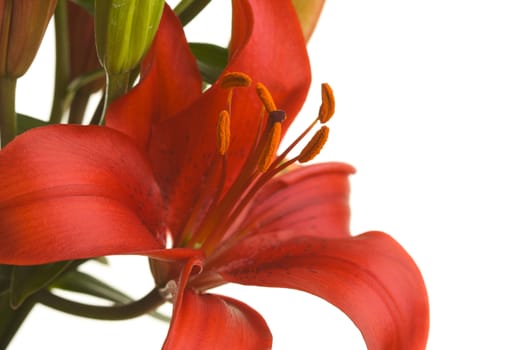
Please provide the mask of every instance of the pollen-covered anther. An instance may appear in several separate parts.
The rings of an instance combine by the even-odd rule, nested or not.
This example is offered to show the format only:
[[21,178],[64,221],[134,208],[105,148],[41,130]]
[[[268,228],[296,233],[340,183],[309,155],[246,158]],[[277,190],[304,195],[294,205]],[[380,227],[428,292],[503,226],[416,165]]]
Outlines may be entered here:
[[268,113],[270,113],[277,110],[276,104],[275,103],[270,92],[269,91],[266,86],[259,82],[259,83],[256,84],[256,92],[258,96],[265,108]]
[[220,86],[225,89],[237,87],[246,87],[250,86],[252,81],[250,77],[246,74],[241,72],[229,72],[224,75],[221,81]]
[[318,120],[323,124],[330,120],[333,115],[335,111],[335,101],[333,91],[329,84],[323,83],[321,86],[321,92],[322,102],[319,111]]
[[281,136],[281,122],[275,122],[272,126],[265,142],[264,148],[258,163],[258,168],[261,172],[265,172],[268,170],[274,159],[280,142]]
[[222,110],[219,115],[217,126],[217,149],[219,154],[223,156],[227,152],[230,142],[230,115],[226,110]]
[[310,161],[318,155],[325,144],[328,138],[329,132],[329,128],[326,126],[322,126],[315,134],[309,142],[304,148],[301,152],[297,159],[300,163],[304,163]]

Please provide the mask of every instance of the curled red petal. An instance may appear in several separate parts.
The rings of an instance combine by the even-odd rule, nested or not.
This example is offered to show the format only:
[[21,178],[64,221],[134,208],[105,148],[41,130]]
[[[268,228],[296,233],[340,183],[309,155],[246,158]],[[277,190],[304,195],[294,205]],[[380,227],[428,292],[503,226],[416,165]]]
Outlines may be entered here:
[[[191,275],[202,272],[203,264],[205,257],[201,250],[186,248],[173,248],[160,251],[145,251],[140,254],[150,256],[150,266],[152,274],[157,285],[161,287],[165,287],[169,281],[177,281],[177,285],[184,289]],[[174,296],[174,303],[181,303],[182,294]]]
[[136,141],[141,147],[146,147],[150,138],[152,124],[164,119],[173,117],[201,96],[201,77],[194,57],[191,52],[186,40],[181,24],[168,5],[165,5],[163,15],[153,44],[142,64],[141,82],[127,94],[113,102],[108,109],[106,117],[106,125],[126,134]]
[[37,264],[60,260],[86,258],[96,256],[127,253],[163,247],[161,222],[164,211],[160,192],[146,158],[127,137],[108,128],[91,126],[55,125],[31,130],[19,136],[0,152],[0,171],[3,183],[0,187],[0,263],[15,264]]
[[349,196],[349,176],[355,172],[355,168],[343,163],[322,163],[305,167],[300,167],[285,174],[277,177],[267,184],[255,198],[247,214],[245,222],[241,224],[242,230],[250,234],[267,233],[277,231],[294,236],[345,237],[349,236],[349,221],[350,217]]
[[362,333],[369,350],[400,349],[417,350],[424,349],[426,344],[429,324],[429,313],[427,293],[420,271],[405,250],[389,236],[380,232],[371,232],[345,239],[323,239],[315,237],[298,237],[284,240],[279,234],[258,235],[247,239],[206,269],[220,273],[226,281],[250,285],[298,289],[319,296],[341,309],[355,323]]
[[163,346],[163,350],[196,349],[219,350],[229,349],[236,350],[260,350],[271,349],[272,337],[265,321],[258,313],[244,303],[227,297],[210,294],[199,294],[186,290],[180,308],[174,310],[168,335]]
[[278,108],[282,109],[287,112],[288,118],[284,124],[289,125],[300,109],[306,96],[311,80],[309,61],[305,46],[305,42],[295,9],[290,1],[233,0],[233,27],[230,48],[231,59],[227,70],[247,72],[256,81],[264,83],[272,94]]

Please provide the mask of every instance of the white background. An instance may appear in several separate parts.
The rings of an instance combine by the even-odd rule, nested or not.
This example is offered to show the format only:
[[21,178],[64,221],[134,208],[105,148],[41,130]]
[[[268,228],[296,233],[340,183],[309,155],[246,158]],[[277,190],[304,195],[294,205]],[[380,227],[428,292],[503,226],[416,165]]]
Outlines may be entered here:
[[[341,160],[355,165],[359,171],[352,179],[353,234],[373,229],[389,232],[407,249],[420,267],[428,287],[431,309],[431,325],[428,349],[527,349],[525,332],[527,307],[525,242],[522,238],[527,234],[527,180],[525,123],[527,116],[527,4],[523,1],[496,0],[390,1],[346,1],[328,0],[318,27],[309,45],[313,71],[313,91],[292,134],[317,113],[319,84],[325,81],[332,83],[337,100],[337,113],[331,124],[330,142],[317,160]],[[319,299],[297,292],[232,286],[223,288],[222,292],[245,301],[263,314],[273,331],[276,349],[365,349],[360,335],[352,323],[337,310]],[[158,349],[161,345],[168,326],[147,317],[125,322],[106,323],[71,317],[38,306],[15,339],[9,349],[86,349],[101,348]],[[52,41],[50,37],[45,43],[49,56],[40,55],[32,70],[19,84],[18,111],[45,118],[49,111]],[[112,260],[117,272],[101,271],[118,284],[140,296],[152,287],[146,262],[143,258],[121,258]],[[226,42],[229,15],[221,7],[229,2],[216,0],[208,11],[210,19],[221,21],[212,31],[200,32],[194,26],[193,38]]]

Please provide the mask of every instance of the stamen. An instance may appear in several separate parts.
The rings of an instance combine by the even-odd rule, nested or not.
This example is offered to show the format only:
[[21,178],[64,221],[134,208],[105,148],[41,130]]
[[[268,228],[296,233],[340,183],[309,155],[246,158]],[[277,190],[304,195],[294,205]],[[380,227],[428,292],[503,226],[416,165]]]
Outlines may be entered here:
[[298,160],[301,164],[309,161],[316,157],[320,152],[327,140],[328,139],[329,129],[327,126],[322,126],[315,134],[309,142],[303,149],[298,157]]
[[[282,124],[286,117],[286,112],[278,109],[270,92],[264,84],[258,82],[255,86],[256,93],[263,106],[260,111],[258,126],[252,146],[247,152],[247,157],[234,181],[230,185],[228,189],[224,189],[227,157],[216,157],[217,161],[222,161],[221,175],[223,179],[214,198],[213,203],[206,202],[198,214],[190,219],[197,223],[189,229],[189,239],[185,241],[185,247],[199,247],[207,256],[212,254],[218,246],[219,242],[234,242],[249,231],[253,224],[248,227],[233,227],[239,220],[240,216],[260,189],[275,176],[297,162],[304,163],[310,161],[318,155],[328,139],[329,127],[322,126],[313,136],[298,156],[288,159],[288,155],[307,135],[319,122],[323,124],[330,120],[334,113],[335,103],[331,87],[327,84],[322,84],[322,103],[317,117],[297,139],[281,154],[277,156],[277,151],[281,140]],[[223,156],[228,150],[230,139],[231,98],[234,87],[250,85],[250,78],[242,73],[227,73],[221,82],[222,87],[229,89],[227,99],[227,108],[219,114],[217,129],[217,145],[218,153]]]
[[275,122],[270,129],[270,133],[265,141],[265,144],[258,164],[258,168],[262,173],[266,172],[273,161],[280,142],[281,134],[281,123]]
[[227,152],[230,142],[230,116],[227,110],[222,110],[219,115],[217,126],[217,149],[219,154],[223,156]]
[[268,113],[270,113],[277,110],[277,108],[275,103],[269,91],[263,84],[259,82],[259,83],[256,84],[256,90],[257,94],[265,108]]
[[223,88],[246,87],[250,86],[250,85],[252,81],[250,77],[246,74],[241,72],[230,72],[225,74],[221,81],[220,86]]
[[319,111],[318,120],[323,124],[330,120],[333,115],[335,111],[335,101],[333,91],[329,84],[325,83],[321,85],[321,90],[322,102]]

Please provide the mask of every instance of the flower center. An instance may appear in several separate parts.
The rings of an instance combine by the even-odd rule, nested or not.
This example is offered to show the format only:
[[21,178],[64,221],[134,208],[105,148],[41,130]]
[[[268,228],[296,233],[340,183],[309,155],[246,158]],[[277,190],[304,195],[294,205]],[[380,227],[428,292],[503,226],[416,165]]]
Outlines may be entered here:
[[[308,134],[318,123],[325,124],[334,115],[334,100],[331,88],[328,84],[322,84],[322,103],[317,117],[296,140],[279,155],[277,153],[282,134],[282,124],[286,117],[286,113],[282,110],[278,109],[268,89],[261,83],[256,84],[255,90],[262,104],[262,109],[259,120],[257,136],[237,177],[225,192],[221,192],[225,183],[227,163],[231,135],[230,126],[232,97],[235,89],[248,87],[252,84],[250,77],[243,73],[236,72],[226,74],[221,82],[223,88],[228,89],[227,108],[219,113],[217,124],[217,160],[212,166],[218,174],[210,185],[217,189],[214,198],[207,197],[199,198],[195,206],[196,210],[190,215],[185,228],[181,246],[202,249],[207,256],[214,251],[218,244],[226,239],[238,239],[249,232],[249,228],[238,227],[245,210],[259,190],[272,178],[297,162],[304,163],[313,159],[321,150],[328,138],[329,128],[323,124],[297,155],[288,159],[292,151]],[[196,221],[200,222],[196,227]]]

